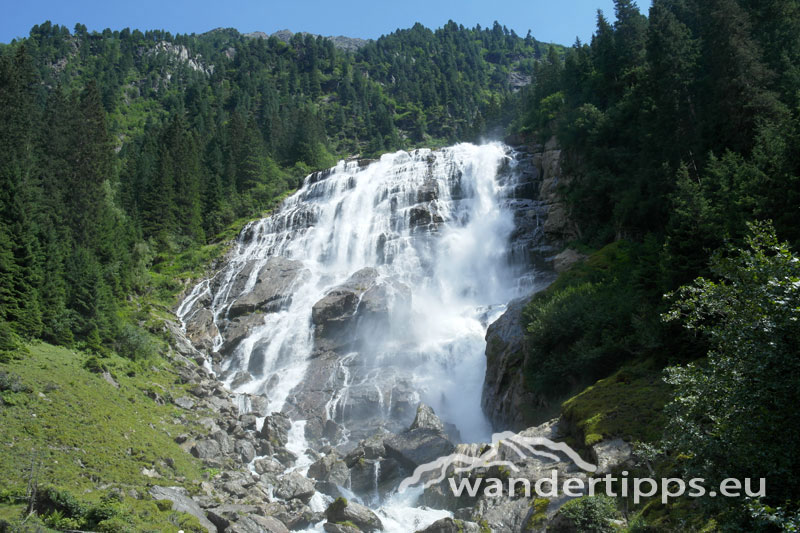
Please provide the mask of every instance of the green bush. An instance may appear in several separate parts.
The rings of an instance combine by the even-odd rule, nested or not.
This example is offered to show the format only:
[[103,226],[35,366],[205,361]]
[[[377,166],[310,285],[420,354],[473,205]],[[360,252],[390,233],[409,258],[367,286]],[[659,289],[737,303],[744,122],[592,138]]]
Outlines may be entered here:
[[645,267],[651,258],[651,251],[644,246],[620,241],[607,246],[591,255],[584,263],[561,275],[549,289],[537,295],[524,310],[524,319],[527,325],[526,350],[523,371],[526,387],[535,393],[553,396],[566,394],[576,386],[586,384],[607,376],[629,359],[651,353],[659,343],[662,326],[658,323],[657,316],[640,287],[642,279],[647,277]]
[[0,392],[10,391],[11,392],[31,392],[31,388],[21,382],[18,375],[4,371],[0,371]]
[[90,356],[84,364],[84,368],[94,373],[102,373],[107,371],[107,367],[98,357],[94,356]]
[[79,522],[79,525],[71,528],[80,527],[84,523],[87,512],[87,508],[76,498],[69,491],[53,487],[46,487],[38,493],[35,504],[35,509],[40,516],[51,517],[53,521],[68,519],[73,519]]
[[115,347],[118,353],[124,357],[134,360],[145,359],[153,354],[157,351],[157,346],[150,336],[140,328],[127,324],[121,328],[121,330],[116,339]]
[[[598,495],[594,496],[586,496],[569,501],[558,511],[558,515],[564,517],[572,528],[567,528],[563,530],[578,531],[585,533],[612,533],[616,530],[611,521],[620,517],[619,516],[614,499],[605,495]],[[553,529],[554,533],[558,533],[558,529]]]

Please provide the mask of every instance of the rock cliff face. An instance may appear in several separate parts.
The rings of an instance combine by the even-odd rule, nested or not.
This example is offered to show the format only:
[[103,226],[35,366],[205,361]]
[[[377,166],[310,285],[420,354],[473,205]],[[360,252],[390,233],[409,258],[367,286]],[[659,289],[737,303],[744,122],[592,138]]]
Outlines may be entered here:
[[[530,209],[520,212],[527,219],[525,224],[518,224],[515,246],[520,252],[531,254],[533,264],[544,262],[547,270],[558,272],[568,269],[581,255],[569,249],[554,256],[569,241],[578,237],[578,229],[568,216],[567,207],[559,193],[559,185],[568,180],[561,172],[561,152],[555,140],[551,139],[544,145],[521,146],[517,148],[524,155],[519,158],[519,171],[528,176],[519,191],[519,201],[529,203]],[[482,396],[482,407],[496,430],[506,429],[521,430],[537,419],[534,415],[537,408],[544,407],[542,399],[526,390],[521,372],[525,351],[525,339],[523,309],[531,299],[528,297],[511,302],[503,315],[488,327],[486,338],[487,367]],[[554,276],[539,272],[536,289],[543,290]]]

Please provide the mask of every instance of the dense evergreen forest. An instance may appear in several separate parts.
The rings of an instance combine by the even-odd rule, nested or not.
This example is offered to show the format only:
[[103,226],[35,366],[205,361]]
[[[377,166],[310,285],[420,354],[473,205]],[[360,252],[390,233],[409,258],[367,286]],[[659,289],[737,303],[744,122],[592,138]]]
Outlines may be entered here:
[[275,38],[251,38],[226,28],[199,35],[171,35],[165,32],[132,30],[91,32],[79,23],[73,30],[47,22],[33,27],[28,38],[0,47],[0,195],[0,285],[3,347],[13,346],[16,337],[84,347],[100,353],[108,346],[135,356],[144,337],[122,317],[125,298],[152,290],[148,270],[165,256],[205,244],[234,221],[260,214],[313,170],[334,165],[338,157],[474,139],[508,121],[520,102],[518,87],[531,79],[544,46],[529,35],[523,39],[496,23],[491,29],[468,29],[451,22],[435,32],[418,25],[367,43],[354,53],[337,49],[330,39],[297,33],[287,43]]
[[[630,511],[629,531],[797,531],[800,526],[797,443],[800,439],[800,328],[800,225],[800,2],[779,0],[654,0],[647,16],[630,0],[615,0],[615,21],[600,12],[592,41],[563,48],[517,35],[501,26],[468,29],[451,22],[434,32],[417,24],[347,52],[326,38],[297,34],[288,41],[248,37],[226,28],[195,36],[133,30],[95,32],[43,23],[26,38],[0,47],[0,360],[10,359],[32,338],[87,351],[100,357],[113,351],[135,360],[153,350],[136,303],[140,297],[177,293],[183,288],[158,269],[183,253],[199,264],[207,247],[230,235],[225,230],[267,211],[311,170],[333,165],[339,157],[478,139],[492,132],[513,133],[533,144],[557,137],[565,176],[559,186],[581,235],[569,245],[588,257],[531,300],[525,309],[526,351],[520,367],[527,387],[546,403],[563,404],[563,414],[583,431],[583,452],[600,438],[621,436],[636,443],[639,472],[720,482],[724,478],[767,477],[767,498],[682,500],[666,506],[655,500]],[[593,515],[598,531],[614,531],[603,515]],[[621,397],[602,396],[623,386]]]
[[[719,481],[727,477],[767,477],[767,500],[744,509],[731,501],[712,501],[706,511],[732,531],[797,530],[797,445],[800,427],[796,406],[800,400],[800,363],[797,340],[800,303],[797,248],[800,243],[800,8],[798,2],[731,0],[655,0],[646,18],[631,0],[616,0],[615,22],[598,12],[597,29],[590,43],[575,42],[562,60],[545,61],[527,95],[528,106],[518,125],[534,137],[556,135],[564,151],[562,162],[569,177],[561,187],[581,234],[574,247],[591,255],[586,262],[566,274],[527,306],[528,348],[523,369],[529,390],[558,399],[612,374],[612,382],[643,383],[645,388],[605,406],[596,387],[594,402],[582,415],[575,401],[566,410],[601,435],[615,423],[612,419],[630,402],[624,433],[635,440],[665,436],[657,447],[663,471]],[[653,416],[647,408],[662,393],[667,398],[666,417]],[[680,531],[701,527],[673,516],[670,526]],[[657,376],[669,365],[666,391]],[[648,381],[646,368],[655,368],[656,381]]]

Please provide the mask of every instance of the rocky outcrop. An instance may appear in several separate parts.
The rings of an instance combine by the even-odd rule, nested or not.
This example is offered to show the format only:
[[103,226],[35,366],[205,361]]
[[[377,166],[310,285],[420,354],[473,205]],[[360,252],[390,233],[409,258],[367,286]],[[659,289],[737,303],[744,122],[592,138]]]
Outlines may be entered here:
[[355,502],[349,501],[343,498],[338,498],[325,510],[325,516],[328,522],[335,524],[349,523],[355,525],[359,530],[367,533],[382,530],[383,525],[380,519],[368,508]]
[[206,516],[199,504],[192,499],[184,488],[180,487],[169,487],[155,486],[150,489],[150,495],[156,500],[167,500],[171,502],[173,510],[189,514],[195,517],[201,525],[210,531],[217,531],[216,527]]
[[[529,253],[528,261],[535,267],[534,289],[541,290],[547,287],[557,274],[564,271],[585,257],[576,251],[564,248],[565,243],[578,237],[578,228],[570,218],[559,188],[570,180],[563,174],[561,166],[562,154],[554,137],[544,145],[521,144],[517,146],[518,154],[516,171],[527,177],[519,180],[513,201],[519,205],[515,210],[515,232],[513,238],[512,255],[519,257]],[[553,399],[539,396],[525,386],[523,371],[526,351],[523,310],[531,297],[510,302],[504,314],[489,326],[486,337],[487,368],[482,394],[482,407],[495,428],[518,430],[552,416]]]
[[415,420],[411,427],[406,431],[398,435],[393,435],[383,441],[387,457],[394,459],[410,470],[453,452],[455,447],[444,432],[444,427],[441,421],[427,405],[421,404],[418,408]]
[[[323,38],[330,40],[336,48],[349,52],[354,52],[367,44],[369,40],[344,36],[328,36]],[[266,39],[274,37],[286,43],[288,43],[295,34],[288,29],[284,29],[268,34],[258,31],[243,34],[245,37]],[[318,37],[318,35],[305,32],[298,32],[300,36],[310,35],[314,37]]]
[[[309,276],[309,271],[303,267],[302,262],[277,256],[270,257],[258,273],[253,288],[236,299],[228,308],[227,317],[232,319],[242,315],[258,312],[266,313],[277,311],[289,305],[294,287],[305,280]],[[243,274],[250,275],[249,271]]]
[[297,499],[307,504],[315,492],[313,481],[310,480],[296,471],[294,471],[280,478],[275,489],[275,496],[284,500],[292,500]]
[[570,248],[565,249],[565,250],[553,257],[553,267],[556,273],[561,273],[566,271],[573,267],[577,263],[587,258],[588,256]]
[[405,285],[393,280],[379,280],[377,269],[369,267],[356,272],[344,283],[330,290],[322,299],[315,303],[312,309],[312,322],[314,326],[315,347],[318,352],[331,351],[345,353],[356,346],[365,339],[375,339],[373,332],[386,327],[390,304],[410,306],[410,291]]
[[530,298],[512,301],[504,314],[488,327],[486,336],[487,344],[486,352],[487,364],[482,396],[482,408],[496,428],[518,430],[525,427],[527,410],[536,405],[536,397],[526,389],[522,370],[525,354],[525,336],[522,313]]
[[629,464],[632,458],[632,448],[630,444],[621,439],[616,439],[606,440],[593,445],[591,449],[591,454],[594,462],[598,467],[597,474],[604,474],[621,469],[624,465]]
[[533,157],[534,163],[541,172],[542,179],[539,191],[539,198],[548,205],[547,216],[544,222],[543,231],[547,239],[552,242],[562,244],[578,237],[579,233],[577,226],[570,218],[567,206],[558,188],[567,184],[570,178],[563,174],[561,162],[562,153],[555,138],[551,138],[539,152],[535,153]]

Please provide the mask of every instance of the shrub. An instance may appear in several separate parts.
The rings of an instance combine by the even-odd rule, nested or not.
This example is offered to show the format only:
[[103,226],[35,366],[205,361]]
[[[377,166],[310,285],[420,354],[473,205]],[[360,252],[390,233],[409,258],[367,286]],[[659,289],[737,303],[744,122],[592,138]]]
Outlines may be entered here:
[[31,392],[31,388],[21,382],[19,376],[15,374],[4,371],[0,371],[0,392],[10,391],[11,392]]
[[[611,522],[619,516],[614,499],[604,495],[586,496],[568,502],[558,511],[558,515],[564,518],[571,527],[570,531],[579,531],[583,533],[613,533],[615,529]],[[556,527],[553,531],[557,532],[561,528]]]
[[157,347],[149,335],[140,328],[126,324],[121,330],[116,339],[115,347],[118,353],[124,357],[134,360],[144,359],[150,356],[156,352]]

